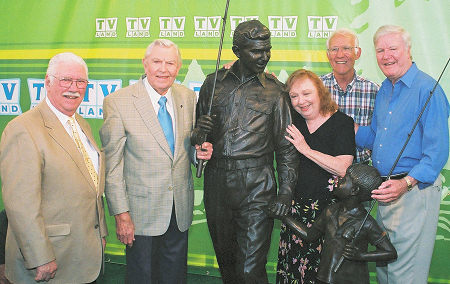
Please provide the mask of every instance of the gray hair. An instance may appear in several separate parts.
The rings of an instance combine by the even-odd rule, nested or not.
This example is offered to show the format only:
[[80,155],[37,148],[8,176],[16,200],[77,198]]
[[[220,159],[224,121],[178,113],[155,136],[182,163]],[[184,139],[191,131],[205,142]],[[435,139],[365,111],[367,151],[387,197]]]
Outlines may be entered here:
[[389,34],[400,34],[407,48],[411,48],[411,39],[410,35],[403,27],[394,25],[385,25],[378,28],[373,37],[373,42],[375,46],[376,46],[378,39],[382,36]]
[[330,42],[333,37],[337,35],[349,36],[354,38],[355,42],[355,47],[359,47],[359,42],[358,37],[355,32],[349,29],[343,28],[342,28],[334,31],[327,40],[327,49],[330,48]]
[[88,69],[87,65],[83,59],[79,56],[71,52],[63,52],[65,53],[61,53],[57,54],[50,59],[47,70],[46,74],[49,75],[56,75],[56,72],[57,66],[63,63],[76,63],[80,65],[84,68],[87,77],[88,75]]
[[144,58],[145,58],[150,55],[151,52],[154,46],[159,46],[167,48],[173,47],[176,49],[178,57],[177,64],[179,68],[182,64],[182,60],[180,51],[178,47],[175,43],[170,40],[166,39],[157,39],[150,43],[146,49],[145,55]]
[[345,28],[340,28],[333,32],[327,40],[326,45],[328,50],[330,48],[329,44],[332,38],[337,35],[348,36],[353,38],[354,40],[354,45],[355,47],[359,47],[359,41],[357,36],[355,32],[349,29]]

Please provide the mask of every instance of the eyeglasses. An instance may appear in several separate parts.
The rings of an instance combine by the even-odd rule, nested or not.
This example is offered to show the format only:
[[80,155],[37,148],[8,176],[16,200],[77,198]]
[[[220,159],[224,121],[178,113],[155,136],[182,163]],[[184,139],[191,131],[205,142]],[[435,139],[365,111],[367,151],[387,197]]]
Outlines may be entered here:
[[353,50],[354,49],[359,47],[353,47],[345,46],[343,47],[335,47],[328,49],[328,51],[329,53],[334,55],[338,53],[340,49],[344,54],[349,55]]
[[75,80],[71,78],[64,78],[66,77],[59,78],[53,75],[49,75],[59,80],[59,85],[64,88],[70,88],[72,85],[74,81],[78,89],[82,89],[87,87],[88,81],[86,80],[81,79]]

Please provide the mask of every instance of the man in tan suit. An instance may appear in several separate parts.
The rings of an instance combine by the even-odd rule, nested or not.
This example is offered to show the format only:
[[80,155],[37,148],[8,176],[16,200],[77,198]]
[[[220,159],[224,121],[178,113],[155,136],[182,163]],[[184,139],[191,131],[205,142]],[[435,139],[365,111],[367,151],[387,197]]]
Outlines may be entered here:
[[102,256],[107,232],[102,197],[104,185],[104,175],[103,158],[94,140],[88,123],[75,112],[83,99],[87,84],[88,69],[83,59],[72,53],[62,53],[55,56],[50,60],[45,79],[47,97],[38,106],[14,119],[5,127],[0,144],[0,158],[3,199],[9,222],[6,245],[6,276],[12,283],[35,283],[35,281],[48,281],[52,283],[88,283],[96,280],[102,267]]
[[[194,126],[196,99],[195,93],[187,88],[174,82],[182,63],[180,54],[176,45],[167,39],[158,39],[148,46],[143,62],[146,75],[135,84],[119,90],[106,97],[103,105],[105,121],[100,133],[106,157],[106,196],[110,213],[115,216],[117,237],[126,246],[127,272],[127,283],[186,283],[187,263],[187,245],[188,229],[192,222],[194,193],[190,161],[194,159],[195,150],[190,143],[190,134]],[[207,160],[211,157],[213,146],[209,143],[203,143],[204,151],[197,151],[197,158]]]

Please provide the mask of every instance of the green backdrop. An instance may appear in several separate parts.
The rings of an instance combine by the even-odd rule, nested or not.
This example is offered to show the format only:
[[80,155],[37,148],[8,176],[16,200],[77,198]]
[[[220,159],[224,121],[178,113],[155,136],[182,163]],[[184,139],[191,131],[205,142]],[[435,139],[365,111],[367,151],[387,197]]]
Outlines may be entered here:
[[[214,71],[220,32],[220,19],[224,14],[225,0],[144,1],[122,0],[57,0],[0,0],[0,114],[0,132],[12,118],[38,103],[45,95],[43,80],[49,58],[55,54],[64,51],[72,51],[86,59],[90,72],[90,86],[78,112],[89,120],[99,144],[98,131],[102,124],[102,104],[104,96],[119,88],[127,86],[143,74],[141,59],[146,46],[154,39],[160,37],[171,39],[180,46],[183,59],[183,66],[177,79],[183,84],[198,91],[206,75]],[[377,66],[371,37],[378,27],[385,24],[396,24],[404,26],[412,35],[412,58],[422,70],[437,78],[449,55],[450,0],[339,0],[315,0],[241,1],[231,0],[227,21],[222,63],[235,59],[231,51],[231,32],[239,22],[247,19],[258,18],[271,29],[273,50],[268,69],[284,81],[291,72],[299,68],[307,68],[319,74],[327,73],[331,70],[325,54],[326,37],[337,28],[346,27],[357,31],[363,52],[356,65],[357,73],[380,83],[385,78]],[[195,272],[218,275],[214,254],[207,229],[202,196],[202,180],[196,179],[194,221],[189,233],[189,270]],[[448,269],[448,258],[450,250],[450,199],[448,195],[450,182],[450,166],[448,163],[442,172],[444,184],[438,230],[429,283],[450,283],[450,273]],[[114,218],[108,217],[110,234],[108,238],[107,253],[111,259],[124,263],[124,247],[116,240]],[[276,255],[280,224],[276,222],[267,270],[272,281],[276,268]],[[446,92],[450,94],[448,71],[440,82]],[[371,265],[371,279],[375,280],[374,269]]]

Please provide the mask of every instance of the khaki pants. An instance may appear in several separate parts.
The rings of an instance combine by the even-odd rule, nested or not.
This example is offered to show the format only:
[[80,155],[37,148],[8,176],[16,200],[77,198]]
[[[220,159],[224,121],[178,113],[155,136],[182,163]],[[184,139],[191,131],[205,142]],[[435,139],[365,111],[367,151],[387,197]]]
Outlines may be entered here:
[[385,228],[389,235],[392,243],[396,249],[398,254],[398,259],[386,266],[381,267],[377,267],[377,279],[380,284],[426,284],[428,276],[436,235],[439,212],[441,197],[441,182],[439,177],[434,184],[424,189],[420,190],[416,184],[410,192],[405,193],[402,197],[395,201],[390,203],[380,203],[378,206],[377,219],[381,226]]

